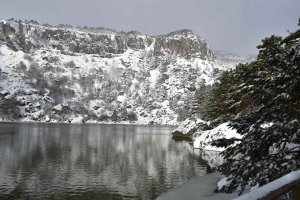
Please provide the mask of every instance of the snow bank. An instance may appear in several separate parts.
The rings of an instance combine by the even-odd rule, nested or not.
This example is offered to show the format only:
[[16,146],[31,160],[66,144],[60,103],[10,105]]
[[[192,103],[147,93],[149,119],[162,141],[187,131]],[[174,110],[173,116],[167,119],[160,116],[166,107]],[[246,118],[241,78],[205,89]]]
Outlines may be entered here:
[[199,148],[207,150],[220,151],[226,150],[224,149],[226,148],[216,147],[211,145],[211,142],[218,139],[224,138],[228,139],[230,138],[234,138],[241,139],[242,137],[241,135],[236,132],[236,130],[232,129],[228,126],[228,123],[224,123],[211,130],[197,132],[195,135],[199,135],[195,141],[194,142],[194,148]]

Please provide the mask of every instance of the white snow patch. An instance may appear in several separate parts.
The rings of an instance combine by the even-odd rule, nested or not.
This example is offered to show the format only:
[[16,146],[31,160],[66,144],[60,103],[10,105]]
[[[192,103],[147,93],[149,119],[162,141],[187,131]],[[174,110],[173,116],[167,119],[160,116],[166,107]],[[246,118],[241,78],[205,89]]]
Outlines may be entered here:
[[125,102],[126,98],[124,95],[119,95],[121,96],[117,96],[117,101],[123,103]]
[[229,184],[230,184],[230,181],[228,181],[228,177],[226,177],[222,178],[217,184],[217,187],[220,189]]
[[194,142],[194,148],[199,148],[207,150],[220,151],[226,150],[224,149],[226,148],[216,147],[211,145],[211,142],[218,139],[224,138],[229,139],[235,137],[233,138],[241,139],[242,137],[241,135],[236,132],[236,130],[232,129],[228,126],[228,123],[224,123],[211,130],[203,131],[194,134],[200,135],[199,136]]
[[72,122],[70,123],[83,123],[84,122],[84,118],[82,116],[78,116],[76,117],[70,121]]
[[158,78],[161,73],[160,73],[158,69],[154,69],[156,70],[151,70],[150,73],[150,80],[149,78],[150,82],[150,87],[154,88]]
[[58,111],[62,111],[63,107],[61,104],[59,104],[55,106],[54,105],[53,109]]

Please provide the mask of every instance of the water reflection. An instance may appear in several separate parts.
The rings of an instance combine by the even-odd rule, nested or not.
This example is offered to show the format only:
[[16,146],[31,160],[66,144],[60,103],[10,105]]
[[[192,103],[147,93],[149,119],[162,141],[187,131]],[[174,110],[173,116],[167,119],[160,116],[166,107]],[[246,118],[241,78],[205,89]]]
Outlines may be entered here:
[[97,125],[41,124],[33,124],[25,123],[21,124],[9,123],[0,124],[0,199],[154,199],[161,193],[185,181],[191,177],[207,174],[207,165],[193,151],[192,147],[186,142],[176,142],[171,139],[170,131],[172,127],[139,126],[117,125]]

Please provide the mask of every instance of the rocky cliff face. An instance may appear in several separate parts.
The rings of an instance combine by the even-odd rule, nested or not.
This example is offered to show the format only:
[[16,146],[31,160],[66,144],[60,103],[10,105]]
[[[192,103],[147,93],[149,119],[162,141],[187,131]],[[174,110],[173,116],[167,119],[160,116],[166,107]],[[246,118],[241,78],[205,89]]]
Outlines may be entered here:
[[159,36],[155,38],[154,49],[154,55],[157,56],[164,55],[165,51],[166,52],[173,55],[177,55],[189,60],[193,58],[199,58],[203,60],[209,60],[211,61],[215,59],[213,52],[209,49],[207,44],[204,39],[199,36],[195,35],[191,30],[183,29],[185,30],[181,30],[174,32],[167,34],[169,35]]
[[[19,120],[52,121],[62,121],[67,122],[76,121],[98,121],[113,122],[134,121],[141,123],[174,124],[183,119],[185,114],[184,107],[188,104],[196,89],[202,83],[211,84],[220,71],[226,70],[226,66],[217,62],[214,54],[203,38],[194,34],[189,30],[182,30],[159,36],[149,36],[134,32],[119,32],[103,29],[73,28],[69,26],[62,28],[58,27],[46,26],[18,21],[9,21],[1,20],[0,25],[0,65],[2,72],[0,76],[0,91],[5,101],[16,101],[17,107],[14,119]],[[8,119],[7,115],[2,115],[3,120]]]
[[2,34],[0,39],[8,44],[11,49],[16,50],[21,50],[28,54],[32,50],[38,49],[42,47],[48,47],[68,52],[90,54],[97,54],[105,57],[113,56],[110,54],[122,54],[130,49],[135,50],[144,50],[150,46],[154,46],[153,52],[155,56],[163,56],[166,54],[170,54],[182,57],[186,59],[196,58],[200,58],[204,60],[213,60],[214,58],[213,52],[209,49],[207,44],[202,37],[196,35],[190,30],[182,30],[170,33],[167,35],[153,37],[140,34],[136,32],[130,32],[126,33],[100,30],[101,31],[92,32],[86,29],[81,30],[71,29],[65,29],[41,26],[32,24],[26,24],[21,22],[9,21],[11,22],[2,21]]

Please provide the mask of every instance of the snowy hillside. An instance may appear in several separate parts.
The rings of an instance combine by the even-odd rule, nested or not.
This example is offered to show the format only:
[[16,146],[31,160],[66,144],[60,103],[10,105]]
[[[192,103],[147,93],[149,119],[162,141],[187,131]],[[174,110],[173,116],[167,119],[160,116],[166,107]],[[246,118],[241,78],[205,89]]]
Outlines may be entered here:
[[0,20],[0,31],[0,109],[2,120],[69,122],[131,122],[147,124],[175,124],[182,119],[181,113],[184,105],[189,102],[196,89],[201,83],[212,84],[216,76],[223,70],[229,69],[230,64],[219,62],[203,38],[194,34],[189,30],[182,30],[159,36],[149,36],[134,32],[117,32],[110,30],[102,29],[74,28],[69,26],[55,27],[28,22]]

